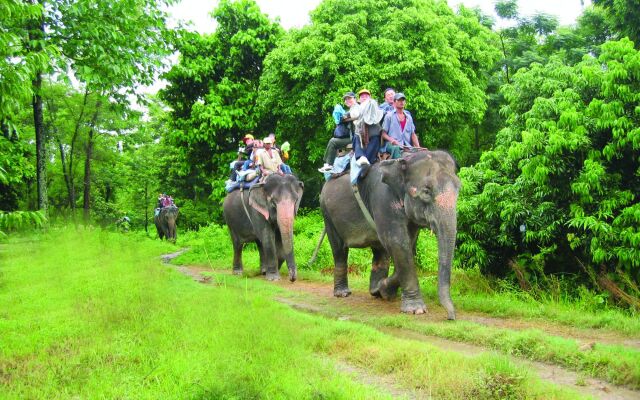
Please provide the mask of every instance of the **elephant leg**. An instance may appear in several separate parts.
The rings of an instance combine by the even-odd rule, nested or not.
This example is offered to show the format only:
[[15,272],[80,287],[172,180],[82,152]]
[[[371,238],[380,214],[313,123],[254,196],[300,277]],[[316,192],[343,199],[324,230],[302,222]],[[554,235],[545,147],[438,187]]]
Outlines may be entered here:
[[370,283],[369,290],[371,295],[378,297],[383,297],[379,289],[380,281],[381,281],[388,277],[389,269],[389,256],[386,251],[382,248],[372,248],[373,257],[372,262],[372,266],[370,278]]
[[325,219],[325,225],[326,231],[331,247],[334,260],[334,297],[348,297],[351,293],[348,284],[348,249],[331,224]]
[[270,226],[266,226],[262,231],[260,236],[261,238],[263,261],[261,258],[261,270],[263,264],[266,271],[266,279],[271,281],[280,280],[280,276],[277,267],[277,251],[275,238],[275,234]]
[[234,237],[232,238],[234,254],[233,261],[233,275],[242,275],[243,271],[242,254],[243,247],[243,243],[237,238]]
[[415,243],[414,232],[411,232],[407,229],[397,229],[397,226],[393,231],[385,232],[380,236],[385,238],[385,246],[391,255],[394,262],[394,272],[391,277],[384,279],[381,283],[380,287],[381,295],[385,298],[385,294],[396,293],[398,285],[402,288],[402,294],[401,311],[406,313],[417,314],[422,314],[426,312],[426,307],[420,291],[415,262],[411,246]]
[[260,242],[256,240],[255,244],[256,243],[259,253],[260,265],[260,272],[262,275],[266,275],[267,269],[265,262],[266,258],[263,248]]

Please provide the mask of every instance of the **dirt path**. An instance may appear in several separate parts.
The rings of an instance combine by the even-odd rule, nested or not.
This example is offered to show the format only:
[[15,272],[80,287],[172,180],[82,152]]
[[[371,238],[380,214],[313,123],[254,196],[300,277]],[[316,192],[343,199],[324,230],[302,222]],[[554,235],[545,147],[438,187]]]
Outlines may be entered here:
[[[340,320],[351,320],[369,325],[385,333],[408,340],[414,340],[428,343],[446,351],[451,351],[471,356],[492,350],[482,347],[427,335],[407,329],[374,326],[362,315],[379,316],[397,315],[400,309],[399,300],[385,301],[373,298],[366,292],[355,290],[349,298],[334,298],[332,284],[305,280],[300,280],[292,284],[285,278],[274,283],[290,292],[292,296],[277,296],[275,300],[298,310]],[[457,311],[458,320],[470,321],[482,325],[513,330],[538,329],[551,335],[573,339],[590,346],[596,343],[617,344],[635,347],[640,347],[640,341],[626,338],[614,333],[588,329],[582,329],[534,321],[509,318],[497,318],[481,314]],[[640,399],[640,392],[618,387],[599,379],[588,378],[560,366],[514,358],[514,362],[520,364],[537,373],[539,378],[557,385],[566,387],[598,399],[617,400]],[[173,266],[181,272],[204,284],[211,284],[210,268],[195,266]],[[446,312],[438,305],[431,305],[427,313],[418,317],[425,323],[443,323],[446,319]],[[353,372],[355,378],[364,383],[372,381],[380,381],[381,377],[373,376],[352,366],[345,365],[343,370]],[[384,387],[391,388],[395,397],[412,398],[419,398],[415,393],[398,388],[390,383]],[[216,274],[230,274],[230,270],[214,270]],[[177,255],[163,256],[163,262],[168,262]]]

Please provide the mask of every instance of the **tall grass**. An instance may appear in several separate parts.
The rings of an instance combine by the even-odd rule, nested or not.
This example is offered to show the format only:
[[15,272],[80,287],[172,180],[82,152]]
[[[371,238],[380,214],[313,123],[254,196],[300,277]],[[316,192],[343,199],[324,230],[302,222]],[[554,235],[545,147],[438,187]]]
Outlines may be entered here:
[[[273,296],[282,294],[282,289],[258,279],[221,275],[215,276],[215,285],[201,285],[160,263],[159,254],[174,251],[176,247],[160,242],[100,231],[63,229],[9,243],[0,256],[0,398],[12,399],[35,398],[250,399],[273,398],[310,399],[370,399],[399,397],[414,392],[445,399],[495,398],[497,393],[506,393],[513,398],[580,398],[575,394],[540,382],[529,373],[502,356],[490,355],[473,358],[441,351],[425,344],[394,338],[360,324],[347,321],[334,321],[298,312],[271,300]],[[377,381],[376,376],[386,376],[395,382],[395,390],[387,384],[360,383],[359,373],[369,376],[368,382]],[[344,362],[358,369],[355,373],[340,367]]]

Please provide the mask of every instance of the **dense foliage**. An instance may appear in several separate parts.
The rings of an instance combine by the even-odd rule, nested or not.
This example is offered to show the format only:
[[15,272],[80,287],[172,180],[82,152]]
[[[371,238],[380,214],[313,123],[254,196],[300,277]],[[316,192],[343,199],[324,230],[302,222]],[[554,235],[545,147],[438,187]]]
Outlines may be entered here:
[[546,65],[537,64],[515,75],[512,84],[503,87],[503,93],[509,104],[504,108],[508,126],[499,133],[494,150],[484,153],[479,164],[461,171],[464,186],[460,205],[460,263],[464,265],[479,265],[483,271],[502,272],[514,261],[526,264],[530,272],[569,272],[573,273],[620,270],[640,280],[640,122],[640,54],[628,39],[604,44],[599,58],[587,57],[575,66],[565,66],[560,58],[554,58]]
[[[409,108],[413,114],[422,146],[433,148],[448,148],[462,158],[467,147],[454,148],[453,143],[472,144],[467,129],[481,122],[486,108],[484,92],[489,71],[498,57],[496,36],[478,21],[476,14],[466,9],[455,15],[444,1],[422,0],[407,1],[385,0],[350,1],[344,0],[326,0],[311,15],[311,24],[289,33],[266,59],[260,85],[260,103],[263,129],[274,129],[279,137],[292,143],[294,169],[312,183],[320,184],[316,170],[334,128],[329,113],[345,92],[368,88],[379,102],[386,87],[393,87],[407,95]],[[306,185],[315,196],[319,187]]]
[[228,164],[235,158],[240,139],[248,132],[257,126],[256,106],[259,80],[262,72],[264,58],[276,45],[283,33],[281,26],[269,20],[253,0],[242,0],[234,2],[222,0],[212,15],[217,23],[217,30],[210,35],[187,34],[179,43],[177,47],[181,54],[180,62],[164,76],[170,84],[161,94],[163,98],[172,109],[170,122],[171,130],[164,140],[176,153],[168,168],[170,175],[170,186],[178,196],[185,199],[192,225],[206,225],[211,215],[220,220],[219,202],[224,193],[223,187],[229,173]]

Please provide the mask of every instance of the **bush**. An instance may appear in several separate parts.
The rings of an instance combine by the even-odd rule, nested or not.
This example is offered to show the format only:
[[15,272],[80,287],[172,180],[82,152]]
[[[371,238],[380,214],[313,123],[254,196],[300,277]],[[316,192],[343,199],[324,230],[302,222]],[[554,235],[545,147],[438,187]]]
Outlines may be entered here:
[[640,147],[640,54],[627,39],[603,44],[599,59],[587,55],[577,66],[565,66],[560,59],[551,59],[547,65],[533,64],[529,70],[520,70],[502,91],[508,103],[503,109],[508,126],[497,135],[496,148],[483,154],[479,163],[460,172],[463,183],[459,204],[459,248],[456,265],[470,267],[477,266],[485,273],[506,275],[509,260],[517,261],[531,273],[575,273],[586,277],[618,268],[622,273],[629,274],[636,283],[640,281],[640,164],[638,154]]

